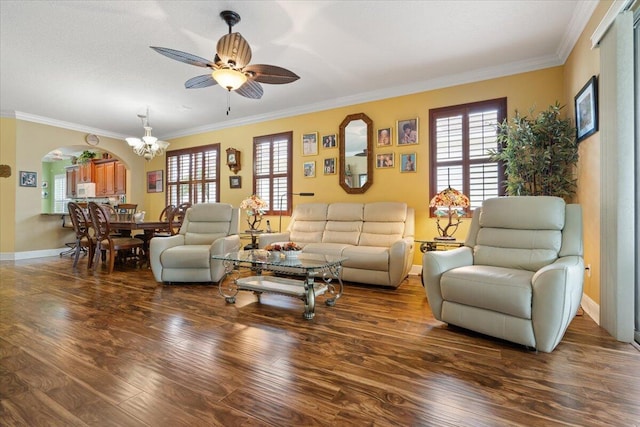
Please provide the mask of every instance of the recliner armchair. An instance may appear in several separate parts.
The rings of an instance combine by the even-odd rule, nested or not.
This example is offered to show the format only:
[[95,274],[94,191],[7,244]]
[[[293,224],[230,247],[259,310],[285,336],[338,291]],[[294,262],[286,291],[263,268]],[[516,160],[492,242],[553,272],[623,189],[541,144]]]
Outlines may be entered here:
[[150,242],[150,264],[156,281],[168,283],[179,282],[218,282],[224,278],[225,270],[221,261],[211,259],[211,255],[238,251],[240,247],[240,238],[238,234],[238,228],[239,210],[229,204],[219,203],[203,203],[194,205],[188,208],[178,234],[168,237],[153,237]]
[[423,255],[423,279],[428,300],[436,319],[457,326],[534,348],[539,351],[550,352],[558,345],[580,305],[583,290],[584,270],[581,206],[576,204],[566,204],[562,198],[546,196],[525,196],[521,197],[499,197],[486,200],[474,213],[465,246],[451,251],[428,252]]

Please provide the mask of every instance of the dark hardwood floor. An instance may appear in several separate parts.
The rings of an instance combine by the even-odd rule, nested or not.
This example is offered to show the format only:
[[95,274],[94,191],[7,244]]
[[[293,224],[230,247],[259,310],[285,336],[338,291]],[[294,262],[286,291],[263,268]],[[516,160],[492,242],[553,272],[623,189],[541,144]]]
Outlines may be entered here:
[[277,295],[263,295],[260,304],[252,293],[242,292],[235,305],[228,305],[212,285],[182,285],[164,286],[155,282],[150,271],[122,267],[109,276],[102,267],[96,273],[86,271],[86,257],[74,272],[70,258],[47,258],[0,263],[0,426],[132,425],[167,426],[339,426],[535,426],[540,425],[627,426],[640,425],[640,352],[634,346],[617,342],[586,315],[575,318],[559,347],[551,354],[531,352],[522,347],[435,322],[418,277],[411,277],[395,290],[349,285],[335,307],[327,307],[319,297],[315,320],[304,321],[302,301]]

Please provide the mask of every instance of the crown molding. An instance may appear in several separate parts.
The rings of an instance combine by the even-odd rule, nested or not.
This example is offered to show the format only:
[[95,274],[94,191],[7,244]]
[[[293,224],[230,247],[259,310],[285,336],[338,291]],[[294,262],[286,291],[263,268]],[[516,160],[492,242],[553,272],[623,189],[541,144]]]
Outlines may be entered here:
[[585,28],[598,5],[599,1],[586,1],[577,3],[575,11],[562,39],[557,51],[557,55],[561,60],[563,64],[567,59]]
[[124,139],[126,136],[106,130],[90,127],[83,125],[59,120],[22,112],[18,111],[13,111],[12,116],[19,120],[27,121],[61,128],[81,132],[119,139]]

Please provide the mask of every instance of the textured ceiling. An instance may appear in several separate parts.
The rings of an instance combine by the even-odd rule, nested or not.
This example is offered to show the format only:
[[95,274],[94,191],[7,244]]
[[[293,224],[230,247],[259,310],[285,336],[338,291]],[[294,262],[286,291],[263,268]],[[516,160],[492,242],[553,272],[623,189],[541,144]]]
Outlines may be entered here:
[[[5,115],[119,138],[142,135],[141,115],[149,105],[153,134],[163,139],[252,122],[330,108],[563,64],[598,1],[240,1],[4,1],[0,1],[0,111]],[[231,114],[226,116],[227,94],[220,86],[187,90],[183,82],[202,73],[204,69],[174,61],[151,50],[149,46],[169,47],[213,60],[217,40],[229,30],[218,14],[225,9],[239,12],[242,21],[233,28],[247,39],[253,51],[252,64],[271,64],[287,68],[298,74],[301,80],[285,85],[265,85],[262,100],[250,100],[231,92]]]

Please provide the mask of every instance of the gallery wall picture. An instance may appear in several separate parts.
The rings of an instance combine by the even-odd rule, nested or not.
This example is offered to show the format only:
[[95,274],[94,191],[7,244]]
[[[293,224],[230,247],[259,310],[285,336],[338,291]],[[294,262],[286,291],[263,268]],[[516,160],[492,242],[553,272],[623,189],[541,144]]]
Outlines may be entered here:
[[397,124],[397,145],[401,145],[418,144],[418,118],[413,119],[398,120]]
[[315,177],[315,161],[311,161],[307,162],[303,162],[303,173],[305,178],[310,178]]
[[304,134],[303,133],[302,140],[302,150],[303,156],[318,155],[318,132],[313,132]]
[[400,155],[400,172],[416,172],[416,153],[404,153]]
[[229,178],[230,188],[233,189],[237,189],[241,188],[241,176],[230,176]]
[[329,135],[323,135],[322,138],[322,147],[325,148],[336,148],[337,146],[337,135],[335,134],[331,134]]
[[23,187],[37,187],[37,174],[36,172],[24,171],[20,171],[19,174],[19,185]]

